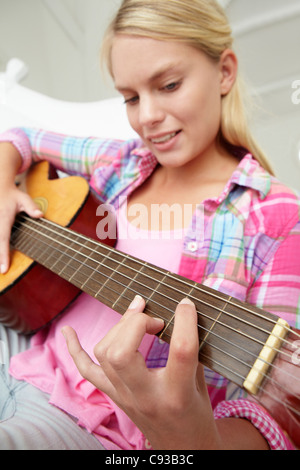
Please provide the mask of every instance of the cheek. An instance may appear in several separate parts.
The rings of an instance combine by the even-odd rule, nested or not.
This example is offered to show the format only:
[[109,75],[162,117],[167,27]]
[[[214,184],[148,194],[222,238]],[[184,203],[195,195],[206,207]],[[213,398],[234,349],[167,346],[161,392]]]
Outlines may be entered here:
[[216,89],[212,87],[209,87],[206,92],[200,96],[198,96],[198,100],[194,100],[193,115],[199,129],[202,128],[204,132],[210,134],[218,132],[220,127],[221,121],[221,98]]
[[127,110],[127,117],[130,125],[133,129],[133,130],[139,134],[140,134],[139,121],[138,116],[138,112],[136,107],[128,107]]

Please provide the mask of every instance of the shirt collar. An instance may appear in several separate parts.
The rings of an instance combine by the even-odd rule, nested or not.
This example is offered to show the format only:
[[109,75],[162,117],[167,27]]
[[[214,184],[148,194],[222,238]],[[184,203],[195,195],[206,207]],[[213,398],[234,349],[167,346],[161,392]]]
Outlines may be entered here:
[[264,199],[268,194],[270,190],[271,186],[271,176],[259,163],[249,152],[243,158],[231,177],[229,181],[230,189],[231,191],[232,185],[237,185],[249,188],[255,190],[260,193],[261,199]]
[[[250,153],[247,153],[241,160],[239,164],[229,180],[220,196],[213,201],[219,203],[224,200],[233,188],[237,185],[241,187],[245,187],[257,191],[260,195],[261,199],[264,199],[269,193],[271,185],[271,175],[265,170],[261,166]],[[157,164],[157,160],[149,149],[145,147],[141,147],[134,150],[135,155],[141,157],[140,166],[140,170],[146,169],[149,177],[149,171],[153,171]]]

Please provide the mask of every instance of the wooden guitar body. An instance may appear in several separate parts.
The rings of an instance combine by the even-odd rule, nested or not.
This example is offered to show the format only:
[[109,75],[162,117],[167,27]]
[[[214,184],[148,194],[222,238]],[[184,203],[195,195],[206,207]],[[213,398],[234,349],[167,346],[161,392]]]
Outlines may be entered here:
[[[0,275],[0,322],[7,326],[25,334],[33,332],[44,326],[64,310],[80,292],[78,288],[36,262],[18,250],[12,249],[11,254],[11,264],[9,272],[4,276]],[[88,183],[81,177],[73,176],[61,179],[57,178],[53,179],[55,175],[47,162],[42,162],[32,168],[26,180],[26,190],[44,212],[44,217],[64,227],[69,227],[91,238],[96,239],[96,226],[100,218],[95,216],[99,201],[94,193],[90,191]]]

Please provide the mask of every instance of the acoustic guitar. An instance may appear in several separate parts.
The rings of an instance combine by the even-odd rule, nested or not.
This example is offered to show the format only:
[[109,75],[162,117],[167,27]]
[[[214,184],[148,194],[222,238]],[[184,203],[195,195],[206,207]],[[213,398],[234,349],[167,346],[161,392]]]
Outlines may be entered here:
[[272,415],[293,441],[296,447],[300,449],[300,331],[293,329],[283,320],[267,312],[217,291],[118,251],[114,247],[116,239],[107,232],[106,239],[100,242],[96,235],[96,227],[99,222],[97,208],[100,202],[82,177],[72,176],[61,179],[52,176],[47,161],[32,167],[26,179],[26,190],[42,209],[45,216],[41,219],[31,219],[25,214],[18,214],[11,235],[11,267],[7,274],[0,276],[0,322],[25,334],[38,330],[55,318],[83,291],[92,296],[122,315],[136,294],[140,294],[146,301],[145,313],[155,317],[163,318],[165,326],[159,334],[160,338],[169,343],[172,333],[175,308],[182,297],[189,297],[195,304],[198,312],[199,354],[200,362],[245,390]]

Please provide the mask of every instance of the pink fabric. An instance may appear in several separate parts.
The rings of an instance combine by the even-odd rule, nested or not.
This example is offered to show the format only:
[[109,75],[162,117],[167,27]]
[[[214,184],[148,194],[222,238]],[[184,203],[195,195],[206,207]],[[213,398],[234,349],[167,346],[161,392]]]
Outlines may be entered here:
[[[120,318],[120,316],[94,299],[85,294],[82,294],[67,312],[50,326],[34,336],[32,342],[32,347],[26,352],[14,357],[11,362],[10,371],[12,375],[21,380],[23,379],[50,395],[50,402],[78,419],[78,425],[82,426],[95,435],[107,449],[143,449],[146,444],[142,434],[123,412],[104,394],[87,381],[81,377],[68,352],[61,330],[62,326],[69,325],[77,331],[82,345],[93,359],[93,348]],[[153,341],[153,337],[145,336],[140,351],[146,357]]]

